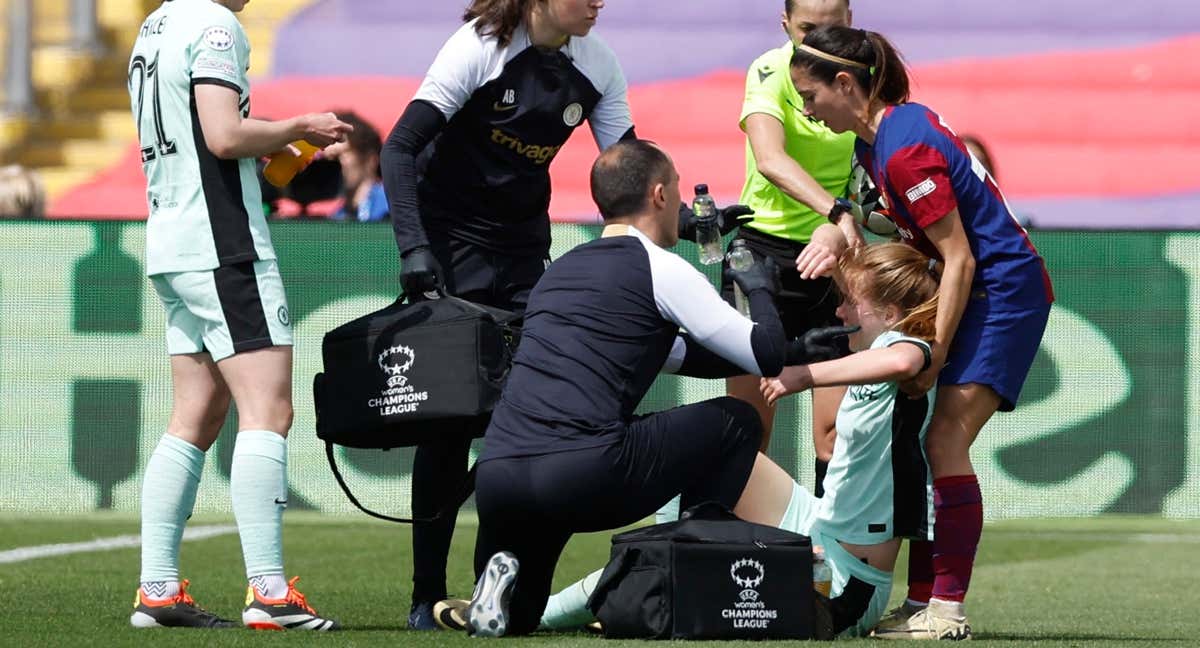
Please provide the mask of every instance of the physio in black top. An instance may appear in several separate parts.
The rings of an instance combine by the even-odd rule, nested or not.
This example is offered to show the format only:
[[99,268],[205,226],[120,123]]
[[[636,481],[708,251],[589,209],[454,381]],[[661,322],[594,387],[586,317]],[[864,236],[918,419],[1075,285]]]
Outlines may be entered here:
[[[550,197],[549,165],[575,128],[586,120],[601,150],[633,134],[624,76],[611,49],[589,33],[604,2],[596,0],[474,0],[464,14],[465,24],[445,42],[413,99],[393,129],[382,151],[382,170],[401,262],[401,284],[411,300],[439,287],[467,300],[515,311],[523,310],[532,288],[544,272],[550,244],[548,208]],[[415,518],[432,518],[461,493],[466,474],[470,434],[447,430],[445,442],[418,447],[414,465],[412,513]],[[454,525],[454,510],[434,522],[413,524],[414,588],[409,627],[435,630],[431,603],[446,597],[445,567]]]
[[773,377],[784,365],[788,346],[773,301],[779,274],[772,263],[741,272],[728,270],[750,299],[752,319],[746,319],[724,302],[703,274],[667,249],[678,241],[679,175],[663,150],[645,140],[622,141],[602,153],[591,170],[591,192],[607,225],[601,238],[574,248],[554,262],[530,294],[520,348],[488,430],[479,464],[476,493],[480,524],[474,561],[479,582],[467,614],[468,630],[477,635],[523,634],[535,630],[549,594],[554,566],[572,533],[611,529],[639,521],[682,492],[683,506],[713,500],[735,510],[754,464],[763,428],[752,405],[726,396],[635,418],[634,411],[659,372],[714,378],[748,373]]

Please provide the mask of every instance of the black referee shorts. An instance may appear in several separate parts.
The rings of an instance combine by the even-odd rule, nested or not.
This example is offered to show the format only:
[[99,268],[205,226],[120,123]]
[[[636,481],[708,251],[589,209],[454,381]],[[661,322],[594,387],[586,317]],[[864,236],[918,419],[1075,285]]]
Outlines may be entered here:
[[[780,269],[781,281],[781,291],[776,297],[775,302],[788,339],[794,338],[813,328],[838,325],[842,323],[834,314],[840,299],[835,285],[830,278],[801,279],[795,265],[795,260],[806,246],[796,242],[762,233],[747,227],[741,227],[736,237],[744,240],[759,262],[768,257],[773,258]],[[733,304],[733,283],[723,277],[721,291],[722,296],[728,303]]]

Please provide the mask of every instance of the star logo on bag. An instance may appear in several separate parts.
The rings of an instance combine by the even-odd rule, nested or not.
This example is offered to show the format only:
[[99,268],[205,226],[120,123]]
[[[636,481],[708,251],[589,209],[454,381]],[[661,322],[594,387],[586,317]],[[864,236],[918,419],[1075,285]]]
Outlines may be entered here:
[[765,577],[765,570],[762,564],[758,561],[747,558],[743,558],[732,563],[730,570],[731,579],[740,587],[747,590],[752,590],[756,588],[761,584]]
[[411,348],[403,345],[397,345],[384,350],[378,357],[378,365],[382,371],[390,376],[398,376],[408,371],[415,360],[415,353]]

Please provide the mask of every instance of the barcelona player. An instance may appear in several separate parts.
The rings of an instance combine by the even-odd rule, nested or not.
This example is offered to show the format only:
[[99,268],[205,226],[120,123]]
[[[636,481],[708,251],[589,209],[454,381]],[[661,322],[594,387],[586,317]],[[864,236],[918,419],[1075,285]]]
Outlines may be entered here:
[[[933,544],[914,542],[910,554],[910,584],[908,601],[882,621],[875,634],[880,638],[961,639],[971,636],[963,606],[982,529],[982,496],[969,456],[969,448],[993,412],[1013,410],[1034,359],[1048,319],[1054,293],[1045,265],[990,175],[937,113],[909,100],[909,77],[898,51],[879,33],[831,25],[809,31],[791,59],[791,74],[807,114],[822,121],[833,131],[857,134],[856,155],[889,202],[901,238],[940,264],[942,275],[931,365],[907,385],[909,393],[921,393],[937,381],[937,404],[925,445],[933,474],[936,518]],[[829,216],[854,208],[843,200]]]

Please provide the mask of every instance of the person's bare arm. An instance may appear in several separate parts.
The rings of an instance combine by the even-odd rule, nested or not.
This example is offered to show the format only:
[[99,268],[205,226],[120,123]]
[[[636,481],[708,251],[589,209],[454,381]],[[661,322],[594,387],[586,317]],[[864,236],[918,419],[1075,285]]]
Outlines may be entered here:
[[[822,215],[830,214],[835,198],[802,167],[794,158],[787,154],[785,146],[785,132],[782,124],[776,117],[763,113],[755,113],[745,117],[744,126],[759,172],[776,187],[790,197]],[[850,247],[864,245],[865,241],[851,215],[843,214],[838,226]]]
[[932,360],[929,367],[903,386],[906,392],[915,396],[922,394],[933,386],[945,362],[949,346],[955,335],[967,303],[974,278],[976,264],[957,207],[945,216],[925,228],[925,234],[943,256],[942,271],[938,293],[938,306],[935,323],[936,337],[932,345]]
[[279,121],[268,121],[242,117],[239,105],[239,96],[236,91],[223,85],[202,83],[195,86],[197,112],[207,148],[219,159],[240,159],[270,155],[287,147],[289,143],[302,139],[321,148],[342,140],[353,128],[337,119],[333,113],[311,113]]
[[768,403],[772,404],[783,396],[817,387],[863,384],[907,380],[917,376],[926,362],[925,352],[915,344],[901,343],[883,348],[861,351],[839,359],[807,365],[787,366],[777,378],[764,378],[761,383],[762,392]]
[[824,276],[832,276],[836,269],[841,255],[845,253],[848,246],[847,240],[839,228],[829,223],[824,223],[816,228],[810,240],[796,260],[796,268],[802,279],[813,279]]

